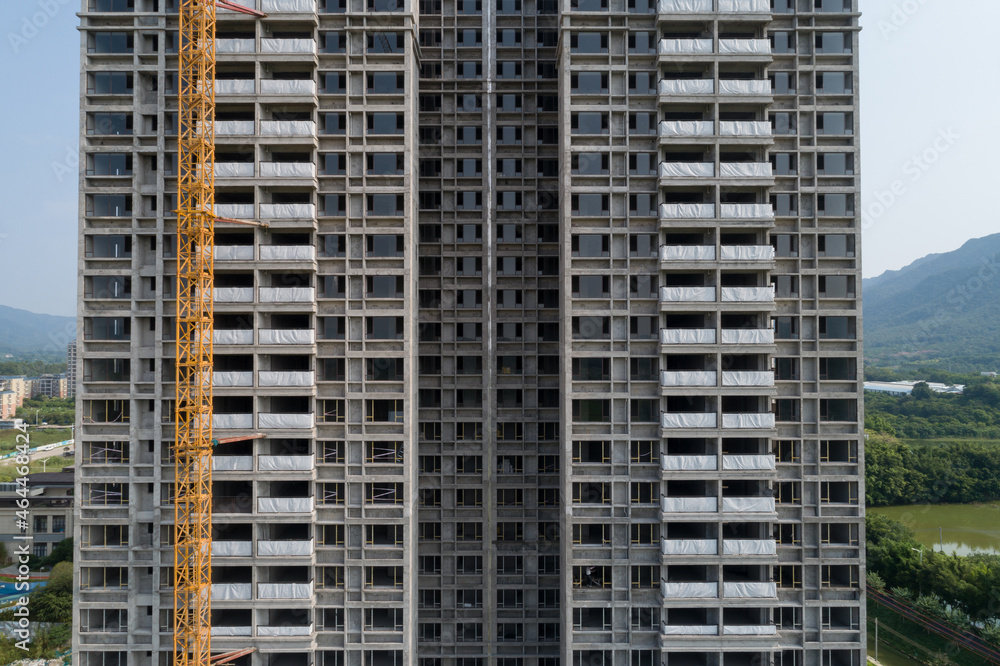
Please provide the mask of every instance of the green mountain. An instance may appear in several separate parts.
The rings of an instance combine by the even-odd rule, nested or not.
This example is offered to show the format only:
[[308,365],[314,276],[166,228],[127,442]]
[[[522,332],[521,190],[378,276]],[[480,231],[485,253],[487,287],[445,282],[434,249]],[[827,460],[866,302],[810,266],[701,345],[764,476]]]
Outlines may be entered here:
[[928,255],[897,271],[890,271],[863,281],[865,359],[874,365],[901,366],[909,364],[930,365],[959,372],[1000,370],[1000,234],[971,240],[953,252]]
[[33,313],[28,311],[0,305],[0,355],[11,354],[19,358],[27,356],[36,357],[60,357],[65,359],[66,346],[76,336],[76,318]]

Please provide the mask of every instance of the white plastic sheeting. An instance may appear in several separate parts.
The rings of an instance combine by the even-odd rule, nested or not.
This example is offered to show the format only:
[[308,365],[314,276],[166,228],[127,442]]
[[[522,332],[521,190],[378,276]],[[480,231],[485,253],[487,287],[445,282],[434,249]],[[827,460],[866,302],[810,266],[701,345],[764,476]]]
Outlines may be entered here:
[[725,598],[772,598],[777,596],[776,591],[776,584],[768,582],[725,582],[723,585],[723,593]]
[[252,557],[252,541],[213,541],[211,547],[211,553],[213,557]]
[[261,136],[311,136],[316,134],[316,126],[314,121],[286,121],[266,120],[261,122]]
[[719,0],[719,11],[729,13],[741,12],[756,13],[770,13],[770,4],[769,0]]
[[661,371],[660,376],[660,380],[661,386],[669,387],[686,386],[706,387],[709,386],[713,387],[717,385],[717,373],[710,371]]
[[275,260],[284,260],[305,261],[314,260],[316,255],[316,250],[314,246],[307,246],[262,245],[260,248],[260,259],[264,261]]
[[661,510],[665,513],[715,513],[718,509],[717,497],[667,497],[661,496]]
[[722,162],[720,165],[720,177],[731,177],[760,178],[768,178],[772,177],[772,171],[770,163],[742,162]]
[[660,340],[661,344],[715,344],[716,340],[716,333],[715,329],[683,329],[660,329]]
[[729,497],[723,499],[723,511],[735,513],[775,513],[775,501],[773,497]]
[[661,550],[664,555],[714,555],[718,554],[718,543],[716,539],[705,540],[683,539],[669,539],[663,538],[661,541]]
[[313,625],[305,626],[258,626],[256,634],[260,637],[275,636],[307,636],[313,633]]
[[213,624],[211,628],[211,636],[252,636],[252,626],[221,626]]
[[715,287],[660,287],[660,302],[714,302],[716,299],[716,294]]
[[216,79],[215,84],[215,90],[216,94],[249,94],[251,95],[255,93],[255,79]]
[[754,39],[719,39],[719,54],[762,54],[766,55],[771,53],[770,44],[768,40]]
[[212,418],[212,424],[214,429],[249,429],[253,427],[253,414],[221,414],[215,413]]
[[664,203],[659,205],[659,218],[678,218],[685,219],[708,218],[712,219],[715,218],[715,204],[672,204]]
[[314,460],[312,456],[306,455],[302,456],[258,456],[258,471],[311,471],[314,466]]
[[658,12],[663,13],[675,12],[678,13],[711,13],[713,10],[713,0],[659,0],[658,5]]
[[722,385],[734,387],[770,387],[774,385],[774,376],[773,372],[754,371],[724,371],[722,377]]
[[696,94],[710,94],[714,92],[714,81],[710,79],[663,79],[658,82],[657,91],[660,95],[671,94],[683,95]]
[[259,340],[259,344],[263,345],[284,344],[313,344],[315,341],[315,331],[312,329],[262,329],[258,332]]
[[775,253],[774,248],[770,245],[742,245],[732,246],[722,245],[720,252],[720,259],[724,261],[772,261],[775,257]]
[[312,583],[258,583],[257,588],[257,594],[259,599],[306,599],[312,596]]
[[776,555],[776,541],[769,539],[723,539],[723,555]]
[[763,344],[768,345],[774,343],[774,332],[770,329],[722,329],[721,342],[724,344]]
[[713,43],[711,39],[661,39],[658,44],[658,54],[709,54],[713,53]]
[[252,598],[252,584],[246,583],[239,583],[217,584],[213,583],[211,586],[211,599],[214,601],[249,600]]
[[764,137],[771,136],[772,132],[772,128],[770,123],[765,121],[720,121],[719,128],[719,136],[760,136]]
[[314,373],[310,371],[281,372],[265,371],[258,372],[258,383],[260,387],[300,387],[313,386],[315,383]]
[[712,136],[714,133],[714,123],[711,121],[661,121],[659,124],[659,132],[660,136]]
[[769,413],[745,413],[741,414],[723,414],[723,428],[746,429],[769,429],[775,427],[774,415]]
[[245,135],[249,136],[254,134],[254,121],[250,120],[244,121],[215,121],[215,132],[217,136]]
[[718,464],[717,457],[713,455],[677,455],[661,454],[661,468],[666,471],[713,471],[717,469]]
[[669,582],[661,581],[661,593],[664,598],[718,598],[718,583],[685,582]]
[[766,218],[773,218],[774,214],[773,207],[769,204],[721,204],[721,218],[747,219]]
[[310,219],[315,217],[315,206],[312,204],[261,204],[260,209],[261,218],[272,219]]
[[675,260],[684,261],[714,260],[716,255],[715,246],[705,245],[690,245],[674,246],[662,245],[660,248],[660,261],[667,261]]
[[771,455],[723,455],[723,470],[776,470],[776,465],[775,457]]
[[218,287],[213,289],[213,297],[215,302],[236,303],[252,303],[254,299],[254,289],[251,287]]
[[216,245],[214,249],[214,259],[217,261],[252,261],[254,258],[254,247],[251,245],[242,245],[224,246]]
[[260,92],[264,95],[315,95],[316,91],[316,82],[312,80],[298,79],[262,79]]
[[710,177],[714,176],[714,163],[692,162],[659,162],[658,174],[660,178],[675,177],[686,177],[690,178],[701,177]]
[[288,540],[276,541],[266,540],[257,541],[257,557],[276,556],[310,556],[313,552],[313,540],[307,540],[298,541]]
[[265,429],[308,429],[313,427],[314,423],[314,415],[310,413],[302,414],[295,413],[289,414],[284,414],[270,413],[270,414],[259,414],[259,427]]
[[241,218],[254,218],[254,204],[216,204],[215,209],[216,215],[223,217],[240,219]]
[[216,53],[255,53],[255,43],[254,39],[218,39],[216,42]]
[[212,471],[253,471],[253,456],[212,456]]
[[247,178],[254,177],[254,163],[250,162],[218,162],[214,164],[214,173],[217,178]]
[[714,413],[671,413],[661,412],[661,428],[713,428],[717,427],[717,415]]
[[258,498],[258,513],[310,513],[313,508],[313,499],[310,497],[293,497],[289,498]]
[[316,174],[316,166],[312,163],[280,162],[262,162],[260,165],[260,176],[263,178],[313,178]]
[[686,635],[713,636],[718,635],[718,625],[673,625],[661,624],[661,633],[664,635]]
[[724,635],[764,636],[769,636],[776,635],[776,626],[772,625],[728,625],[724,627]]
[[293,39],[265,38],[261,40],[261,53],[288,53],[292,54],[311,53],[316,53],[316,42],[311,39]]
[[315,290],[311,287],[262,287],[260,290],[260,303],[310,303],[315,301]]
[[288,12],[302,12],[311,13],[315,12],[315,4],[314,0],[262,0],[262,4],[261,11],[265,13]]
[[253,387],[253,372],[213,372],[212,386],[217,387]]
[[213,340],[214,344],[253,345],[253,329],[215,329],[213,332]]
[[719,83],[719,90],[720,94],[738,95],[763,95],[767,96],[771,95],[771,89],[770,82],[765,80],[722,79]]

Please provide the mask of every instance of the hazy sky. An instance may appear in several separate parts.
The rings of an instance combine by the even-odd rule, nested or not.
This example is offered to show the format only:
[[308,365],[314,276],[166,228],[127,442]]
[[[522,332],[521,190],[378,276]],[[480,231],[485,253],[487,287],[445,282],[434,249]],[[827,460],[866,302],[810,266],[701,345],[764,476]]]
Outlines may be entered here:
[[[995,0],[862,0],[862,147],[865,277],[898,268],[928,253],[953,250],[969,239],[1000,231],[996,209],[1000,198],[997,180],[1000,151],[1000,82],[996,27],[1000,22],[1000,3]],[[74,315],[76,307],[78,70],[77,0],[7,0],[0,3],[0,85],[7,98],[0,105],[0,273],[0,304],[51,314]]]

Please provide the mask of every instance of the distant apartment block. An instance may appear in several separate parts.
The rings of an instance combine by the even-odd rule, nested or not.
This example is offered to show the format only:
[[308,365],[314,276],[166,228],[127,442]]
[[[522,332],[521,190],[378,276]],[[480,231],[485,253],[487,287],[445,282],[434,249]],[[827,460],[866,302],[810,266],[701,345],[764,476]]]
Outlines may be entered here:
[[67,371],[66,375],[67,385],[67,397],[72,397],[76,396],[78,377],[77,343],[75,341],[67,344]]
[[57,375],[51,374],[45,374],[37,378],[36,388],[32,396],[42,395],[53,398],[64,398],[68,397],[68,383],[66,374],[61,374]]
[[10,419],[14,417],[18,408],[18,402],[17,395],[14,391],[8,390],[2,390],[0,393],[0,419]]
[[30,537],[31,553],[39,557],[44,557],[50,554],[55,544],[73,535],[74,506],[74,475],[72,467],[60,472],[37,473],[29,475],[27,483],[30,500],[30,517],[26,526],[19,526],[17,500],[24,495],[18,493],[19,483],[0,483],[0,541],[6,545],[8,554],[13,553],[14,547],[24,542],[14,537]]
[[0,390],[7,390],[12,391],[16,394],[17,407],[20,408],[25,400],[32,397],[31,389],[31,385],[27,377],[21,376],[0,376]]

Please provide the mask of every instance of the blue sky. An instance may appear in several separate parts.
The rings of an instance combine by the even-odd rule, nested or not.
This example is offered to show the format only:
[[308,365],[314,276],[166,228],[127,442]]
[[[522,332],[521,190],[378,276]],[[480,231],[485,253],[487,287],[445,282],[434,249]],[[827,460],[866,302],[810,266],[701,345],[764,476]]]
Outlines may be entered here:
[[[861,101],[865,276],[899,268],[928,253],[953,250],[972,238],[999,232],[996,177],[1000,144],[996,111],[1000,106],[1000,52],[996,48],[995,26],[1000,24],[1000,3],[995,0],[961,0],[960,12],[953,0],[863,0]],[[76,0],[10,0],[0,3],[0,82],[9,99],[0,106],[0,201],[0,278],[4,285],[0,304],[51,314],[74,315],[76,307],[78,72],[79,44]]]

